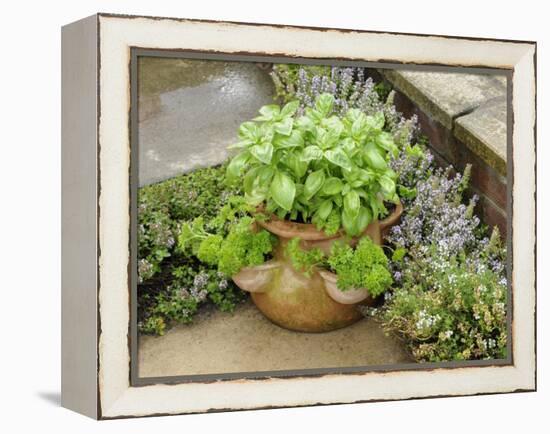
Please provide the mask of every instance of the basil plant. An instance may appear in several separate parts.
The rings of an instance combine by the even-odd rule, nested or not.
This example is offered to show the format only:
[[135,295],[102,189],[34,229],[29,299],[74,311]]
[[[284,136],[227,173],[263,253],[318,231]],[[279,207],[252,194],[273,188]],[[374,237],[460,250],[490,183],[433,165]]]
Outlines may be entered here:
[[396,174],[388,165],[390,155],[398,152],[391,135],[383,130],[385,120],[382,112],[370,117],[357,109],[350,109],[343,118],[332,114],[334,98],[331,94],[322,94],[317,98],[313,107],[307,108],[303,116],[295,117],[299,102],[290,102],[281,108],[277,105],[268,105],[261,108],[259,116],[240,125],[238,133],[239,141],[228,148],[240,151],[231,160],[227,169],[227,179],[229,183],[242,183],[246,201],[254,207],[263,204],[266,212],[273,213],[279,217],[301,222],[311,222],[331,236],[343,228],[348,235],[356,236],[362,233],[370,222],[387,214],[385,202],[397,202],[396,185]]

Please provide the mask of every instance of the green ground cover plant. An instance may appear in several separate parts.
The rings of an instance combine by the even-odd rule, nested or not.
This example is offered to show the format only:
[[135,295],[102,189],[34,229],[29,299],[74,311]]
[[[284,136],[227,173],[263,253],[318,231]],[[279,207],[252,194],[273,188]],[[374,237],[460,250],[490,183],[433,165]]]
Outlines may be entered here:
[[163,334],[167,328],[176,323],[190,323],[202,305],[212,304],[223,311],[231,312],[238,303],[246,298],[242,291],[214,267],[201,262],[194,255],[180,249],[177,242],[178,236],[184,223],[200,217],[205,221],[211,221],[219,214],[221,209],[229,209],[228,202],[239,190],[229,188],[224,184],[226,164],[218,167],[199,169],[163,182],[140,188],[138,196],[138,326],[141,333]]

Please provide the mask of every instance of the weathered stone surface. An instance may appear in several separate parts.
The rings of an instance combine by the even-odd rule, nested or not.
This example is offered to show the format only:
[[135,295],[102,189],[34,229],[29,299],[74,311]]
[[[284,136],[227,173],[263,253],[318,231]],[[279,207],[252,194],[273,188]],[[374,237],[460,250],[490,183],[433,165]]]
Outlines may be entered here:
[[234,315],[212,310],[203,313],[190,325],[177,326],[161,337],[141,336],[139,343],[139,377],[184,375],[321,368],[410,363],[412,359],[401,343],[394,338],[386,336],[379,325],[370,319],[364,319],[353,325],[336,331],[316,334],[295,332],[278,327],[265,318],[249,301],[238,307]]
[[453,121],[456,117],[469,112],[475,109],[491,99],[506,95],[506,79],[502,76],[456,72],[439,72],[396,70],[383,70],[383,75],[396,87],[406,95],[424,111],[448,129],[452,129]]
[[227,146],[235,141],[239,124],[254,117],[260,107],[273,102],[273,84],[267,73],[252,63],[210,61],[144,57],[139,64],[139,178],[140,186],[170,178],[198,167],[210,166],[221,163],[228,157]]
[[507,142],[507,100],[505,96],[496,99],[481,106],[471,113],[460,117],[455,121],[454,132],[456,137],[463,142],[492,167],[494,167],[501,175],[506,176]]

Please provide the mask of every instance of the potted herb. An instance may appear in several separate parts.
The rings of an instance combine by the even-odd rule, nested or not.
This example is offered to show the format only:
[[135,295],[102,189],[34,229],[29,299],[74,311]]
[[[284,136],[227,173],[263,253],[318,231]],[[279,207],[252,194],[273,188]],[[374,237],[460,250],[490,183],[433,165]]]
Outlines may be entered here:
[[[194,245],[198,258],[212,264],[217,263],[220,271],[229,275],[241,289],[248,291],[257,307],[272,321],[289,329],[314,332],[327,331],[346,326],[362,318],[355,304],[365,300],[357,296],[349,302],[353,290],[357,289],[364,295],[368,288],[338,288],[329,271],[315,266],[305,273],[296,266],[296,258],[289,254],[289,241],[296,239],[290,246],[324,258],[347,250],[333,250],[333,244],[353,247],[366,236],[371,244],[382,245],[383,231],[399,219],[402,207],[396,192],[396,174],[388,165],[389,158],[398,151],[391,135],[383,130],[385,120],[382,112],[370,117],[357,109],[351,109],[342,118],[333,114],[334,96],[322,93],[317,99],[313,108],[308,108],[303,116],[295,117],[299,102],[291,102],[282,107],[271,105],[260,108],[260,115],[252,121],[243,123],[239,129],[239,142],[229,148],[239,150],[227,166],[227,183],[243,187],[238,212],[225,211],[226,216],[213,223],[214,233],[209,233],[201,228],[183,227],[180,246]],[[254,239],[262,239],[264,248],[249,257],[239,244],[228,240],[236,230],[249,240],[249,246],[255,246]],[[344,270],[343,263],[333,259],[334,271],[338,272],[337,264]],[[224,263],[232,261],[239,266],[229,268]],[[343,293],[339,301],[335,289]]]
[[[227,167],[227,182],[242,183],[246,203],[256,208],[268,218],[257,219],[258,226],[279,237],[271,262],[256,269],[247,269],[233,276],[235,282],[243,289],[251,292],[253,301],[266,316],[277,323],[291,329],[311,331],[329,330],[347,325],[361,318],[354,305],[337,302],[327,294],[327,287],[332,285],[317,270],[306,276],[295,269],[285,252],[286,246],[291,239],[298,238],[302,249],[307,251],[317,248],[327,255],[336,240],[354,246],[360,237],[367,236],[376,244],[381,245],[383,231],[398,220],[402,210],[396,191],[396,174],[388,165],[389,158],[398,151],[391,135],[383,130],[385,120],[382,112],[370,117],[357,109],[351,109],[342,118],[333,114],[334,96],[322,93],[317,99],[313,108],[307,108],[303,116],[295,117],[299,102],[291,102],[282,107],[272,105],[261,107],[260,116],[249,122],[244,122],[239,129],[239,142],[229,148],[240,150]],[[393,203],[393,211],[388,213],[387,203]],[[264,277],[251,278],[255,274]]]
[[334,242],[328,256],[318,247],[307,250],[301,249],[301,238],[294,238],[286,244],[285,254],[296,270],[303,272],[306,276],[310,276],[316,270],[324,281],[325,290],[331,299],[342,304],[354,304],[361,303],[371,306],[375,304],[376,298],[388,289],[393,282],[388,267],[388,260],[381,247],[373,242],[370,237],[366,236],[359,240],[358,244],[354,247],[342,242]]

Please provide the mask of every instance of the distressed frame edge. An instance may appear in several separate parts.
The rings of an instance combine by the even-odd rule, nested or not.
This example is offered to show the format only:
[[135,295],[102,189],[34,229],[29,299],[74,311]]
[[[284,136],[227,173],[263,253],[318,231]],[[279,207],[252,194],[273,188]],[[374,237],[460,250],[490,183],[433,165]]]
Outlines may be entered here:
[[[520,387],[513,390],[494,392],[495,393],[506,393],[516,391],[525,391],[536,390],[536,341],[535,343],[534,354],[535,358],[534,360],[535,364],[534,371],[533,370],[534,377],[531,382],[530,376],[523,378],[525,387]],[[126,414],[122,412],[117,413],[116,405],[114,405],[105,412],[104,418],[144,416],[148,414]],[[317,402],[319,403],[299,404],[275,405],[272,407],[277,407],[307,405],[325,404],[327,402]],[[526,52],[532,50],[533,59],[536,59],[536,44],[526,47]],[[435,396],[443,396],[441,395],[429,395],[421,396],[421,395],[401,398],[393,398],[396,399],[411,399]],[[533,81],[529,76],[530,83],[532,80],[534,95],[536,95],[536,70],[534,70]],[[366,399],[368,400],[350,401],[345,402],[363,402],[378,401],[381,399]],[[117,399],[115,404],[120,403],[121,399],[123,401],[129,396],[122,396],[128,394],[124,394],[119,396],[120,399]],[[224,408],[222,409],[219,408],[215,409],[207,409],[203,411],[210,411],[231,410],[228,408]],[[536,114],[533,110],[533,127],[536,128]],[[182,412],[169,412],[167,413],[154,413],[157,414],[179,414]],[[252,407],[236,407],[234,409],[249,409]],[[493,392],[480,392],[483,394],[488,394]],[[182,410],[186,413],[196,411],[188,411]],[[475,394],[477,393],[469,393],[466,395]],[[535,142],[533,140],[533,147],[535,146]],[[450,37],[447,39],[455,39]],[[536,214],[535,216],[535,224],[536,222]],[[450,396],[458,396],[452,394]],[[457,395],[462,397],[462,394]]]
[[99,402],[98,367],[99,306],[97,297],[99,280],[98,259],[98,189],[99,185],[98,146],[99,85],[98,64],[99,48],[97,43],[100,17],[96,14],[61,27],[61,59],[62,79],[61,94],[62,106],[61,113],[62,179],[61,183],[62,197],[62,230],[61,309],[62,313],[61,334],[61,406],[95,419],[101,418],[101,407]]

